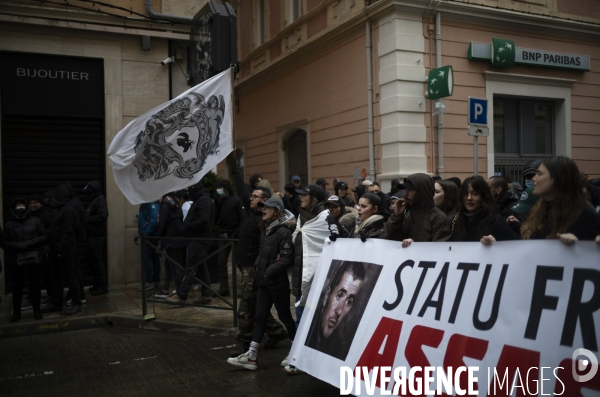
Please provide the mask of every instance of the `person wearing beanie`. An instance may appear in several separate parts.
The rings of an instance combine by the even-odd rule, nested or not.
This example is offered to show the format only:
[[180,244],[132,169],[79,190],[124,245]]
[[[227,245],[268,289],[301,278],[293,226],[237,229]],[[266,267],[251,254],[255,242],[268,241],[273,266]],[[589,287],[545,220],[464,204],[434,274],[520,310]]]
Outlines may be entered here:
[[232,247],[229,243],[228,239],[238,239],[240,227],[246,218],[246,214],[243,203],[239,197],[234,194],[230,181],[226,179],[222,179],[216,185],[219,198],[216,210],[216,216],[215,220],[219,228],[219,236],[222,240],[218,243],[220,248],[218,262],[220,287],[216,292],[222,296],[230,296],[229,281],[228,262]]

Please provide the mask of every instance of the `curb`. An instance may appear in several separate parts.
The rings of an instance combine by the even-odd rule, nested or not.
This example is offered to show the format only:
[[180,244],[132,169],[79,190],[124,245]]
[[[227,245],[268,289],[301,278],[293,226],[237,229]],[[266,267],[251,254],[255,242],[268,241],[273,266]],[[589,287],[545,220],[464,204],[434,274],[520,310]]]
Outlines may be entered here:
[[151,330],[173,332],[181,332],[193,334],[199,334],[229,336],[235,336],[237,329],[232,327],[228,328],[218,328],[204,327],[200,324],[184,323],[167,320],[154,320],[148,321],[144,320],[139,316],[135,316],[102,314],[100,315],[41,321],[18,324],[8,324],[0,326],[0,340],[17,337],[50,334],[83,330],[105,327],[118,327]]

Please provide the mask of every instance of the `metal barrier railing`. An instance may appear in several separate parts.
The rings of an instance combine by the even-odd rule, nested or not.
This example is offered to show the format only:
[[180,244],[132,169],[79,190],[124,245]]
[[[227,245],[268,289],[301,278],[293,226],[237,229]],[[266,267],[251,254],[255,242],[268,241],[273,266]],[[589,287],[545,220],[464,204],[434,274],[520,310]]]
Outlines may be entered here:
[[[142,262],[141,263],[142,315],[145,320],[150,320],[156,318],[155,305],[156,302],[178,306],[184,306],[209,308],[221,310],[232,310],[233,314],[233,326],[238,327],[237,308],[238,305],[237,300],[237,244],[239,240],[233,239],[198,238],[178,237],[138,236],[134,240],[135,244],[140,246]],[[173,303],[163,300],[157,300],[152,296],[152,314],[148,314],[148,299],[153,293],[148,293],[146,286],[146,275],[144,259],[144,244],[148,245],[155,250],[159,250],[159,247],[147,240],[184,240],[187,242],[204,242],[208,243],[217,241],[221,243],[226,242],[226,244],[220,245],[218,249],[205,257],[196,267],[205,262],[208,267],[208,260],[213,257],[226,248],[231,247],[232,263],[232,302],[228,301],[216,291],[212,290],[211,286],[206,284],[198,278],[193,269],[190,269],[190,274],[196,282],[207,288],[212,293],[230,307],[213,306],[204,304],[198,305],[184,303]],[[186,267],[175,260],[166,254],[166,250],[163,250],[161,255],[180,269],[185,278]]]

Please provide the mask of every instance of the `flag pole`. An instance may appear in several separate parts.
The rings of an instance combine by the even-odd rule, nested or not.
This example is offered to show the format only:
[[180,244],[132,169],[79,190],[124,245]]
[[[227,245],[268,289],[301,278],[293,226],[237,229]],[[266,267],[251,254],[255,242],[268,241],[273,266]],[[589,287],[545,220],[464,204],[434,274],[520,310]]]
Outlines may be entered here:
[[235,108],[236,104],[235,99],[234,83],[235,77],[235,73],[236,65],[231,63],[230,67],[231,73],[231,77],[230,81],[231,85],[231,110],[232,126],[233,148],[233,157],[236,162],[237,160],[237,141],[236,137],[235,116],[235,112],[236,114]]

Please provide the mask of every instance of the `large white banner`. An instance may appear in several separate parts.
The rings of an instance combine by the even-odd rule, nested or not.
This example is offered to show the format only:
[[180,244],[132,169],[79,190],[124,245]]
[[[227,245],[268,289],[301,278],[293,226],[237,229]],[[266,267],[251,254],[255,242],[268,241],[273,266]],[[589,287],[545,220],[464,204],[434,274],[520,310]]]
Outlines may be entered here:
[[597,359],[600,340],[600,248],[592,242],[578,242],[569,248],[557,241],[498,242],[488,247],[478,243],[415,243],[403,250],[398,242],[370,239],[363,243],[354,239],[340,239],[326,244],[322,254],[299,328],[287,361],[310,374],[340,388],[340,394],[373,395],[395,394],[412,396],[431,395],[527,396],[533,395],[600,396],[600,376]]
[[108,155],[112,162],[114,176],[117,184],[123,193],[132,204],[138,204],[155,201],[165,193],[185,188],[196,183],[232,151],[232,130],[233,126],[232,109],[232,71],[228,70],[192,88],[169,102],[159,105],[132,121],[115,136],[108,150]]

